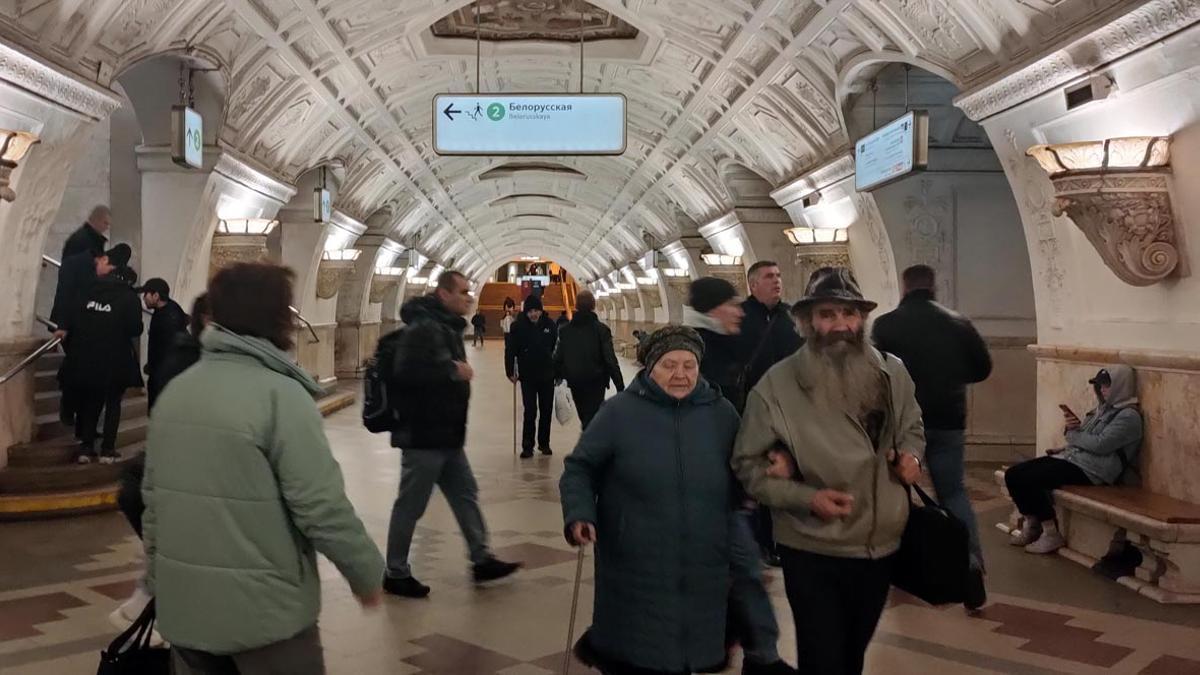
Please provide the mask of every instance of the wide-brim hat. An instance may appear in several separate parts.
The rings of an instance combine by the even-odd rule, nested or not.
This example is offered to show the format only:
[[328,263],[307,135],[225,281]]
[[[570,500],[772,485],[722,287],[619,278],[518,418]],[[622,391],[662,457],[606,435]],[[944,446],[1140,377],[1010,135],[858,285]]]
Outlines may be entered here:
[[865,311],[872,311],[878,306],[877,302],[865,299],[851,270],[844,267],[830,267],[817,271],[810,280],[804,297],[794,304],[794,310],[805,309],[814,304],[825,302],[838,302],[851,304]]

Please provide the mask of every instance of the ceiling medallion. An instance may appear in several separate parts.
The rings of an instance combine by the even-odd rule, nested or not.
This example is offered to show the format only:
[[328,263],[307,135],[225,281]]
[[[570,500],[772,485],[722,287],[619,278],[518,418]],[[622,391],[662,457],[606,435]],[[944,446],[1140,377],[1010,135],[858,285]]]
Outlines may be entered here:
[[637,38],[638,29],[606,11],[581,0],[483,0],[457,10],[433,24],[431,31],[435,37],[476,39],[476,7],[479,11],[479,38],[488,41],[505,41],[528,40],[578,42],[580,38],[580,17],[582,11],[584,40],[588,41]]

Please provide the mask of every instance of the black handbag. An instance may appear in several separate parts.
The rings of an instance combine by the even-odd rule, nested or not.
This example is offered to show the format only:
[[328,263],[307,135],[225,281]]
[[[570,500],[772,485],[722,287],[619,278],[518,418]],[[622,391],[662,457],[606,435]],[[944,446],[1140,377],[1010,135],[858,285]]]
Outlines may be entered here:
[[127,629],[113,640],[107,648],[102,651],[97,675],[170,675],[170,649],[150,646],[152,632],[155,622],[155,604],[152,599],[135,622]]
[[899,551],[894,560],[892,584],[932,605],[962,603],[966,598],[970,563],[968,527],[927,495],[920,486],[915,485],[911,488],[917,492],[922,504],[912,504]]

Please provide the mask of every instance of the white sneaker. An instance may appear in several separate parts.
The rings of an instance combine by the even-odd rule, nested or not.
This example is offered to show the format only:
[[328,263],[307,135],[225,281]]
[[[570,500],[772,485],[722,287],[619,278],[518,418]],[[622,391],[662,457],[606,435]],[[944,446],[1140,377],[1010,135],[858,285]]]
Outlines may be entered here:
[[1055,529],[1046,529],[1036,541],[1025,546],[1025,550],[1030,553],[1039,554],[1047,554],[1052,553],[1065,546],[1065,541],[1059,532]]
[[152,599],[148,592],[139,584],[131,595],[119,608],[119,610],[123,616],[127,625],[138,618]]
[[1021,529],[1016,529],[1012,530],[1009,541],[1010,545],[1019,546],[1026,546],[1038,540],[1043,533],[1043,529],[1040,522],[1035,521],[1029,518],[1024,518]]

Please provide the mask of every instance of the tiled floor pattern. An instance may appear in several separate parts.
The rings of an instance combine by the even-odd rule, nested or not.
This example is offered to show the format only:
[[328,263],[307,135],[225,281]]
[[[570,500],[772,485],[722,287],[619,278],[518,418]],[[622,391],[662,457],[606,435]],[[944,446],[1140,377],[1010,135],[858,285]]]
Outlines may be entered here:
[[[562,672],[577,556],[562,540],[557,484],[562,458],[578,435],[577,423],[554,427],[555,457],[520,460],[512,456],[512,387],[503,378],[498,345],[490,342],[485,350],[470,353],[477,371],[468,449],[479,480],[494,549],[501,557],[525,561],[525,570],[513,580],[482,589],[470,583],[462,540],[444,500],[436,496],[418,530],[411,560],[417,575],[435,590],[425,601],[390,600],[376,612],[362,612],[331,565],[322,559],[325,601],[321,624],[329,671],[334,674],[497,675],[544,675]],[[982,517],[992,602],[979,616],[969,617],[959,607],[933,608],[897,592],[892,597],[868,656],[867,672],[894,675],[925,673],[1138,673],[1149,675],[1200,673],[1200,609],[1160,606],[1056,557],[1036,558],[1006,546],[991,524],[1007,513],[985,467],[971,472],[968,486]],[[0,673],[7,675],[67,675],[95,673],[98,651],[114,634],[105,617],[132,589],[141,568],[139,545],[117,513],[50,522],[0,524]],[[370,436],[358,425],[357,410],[347,410],[328,420],[327,431],[346,476],[348,490],[372,536],[385,546],[388,514],[398,481],[399,457],[382,436]],[[783,630],[781,649],[789,659],[795,658],[790,618],[779,573],[769,570],[767,580]],[[585,560],[578,626],[587,626],[593,591],[590,560]],[[575,663],[571,673],[591,672]]]

